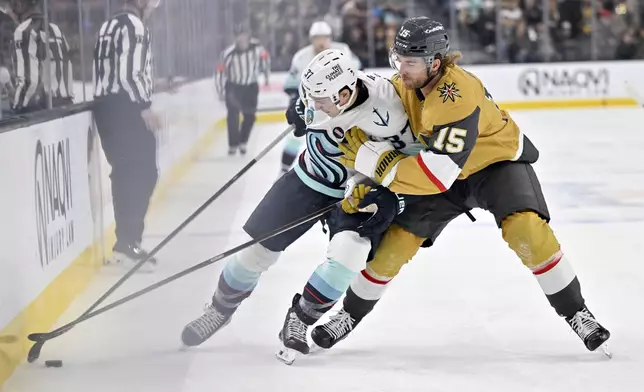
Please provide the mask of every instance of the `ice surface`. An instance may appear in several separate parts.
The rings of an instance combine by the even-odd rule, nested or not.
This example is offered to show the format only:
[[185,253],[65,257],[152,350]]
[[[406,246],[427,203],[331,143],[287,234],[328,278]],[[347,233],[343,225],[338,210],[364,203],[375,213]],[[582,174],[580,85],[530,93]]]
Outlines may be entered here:
[[[323,257],[326,239],[318,225],[288,250],[278,264],[266,273],[253,296],[243,304],[229,326],[201,347],[181,351],[179,336],[185,323],[197,316],[211,295],[223,263],[218,263],[85,323],[45,346],[40,363],[22,365],[4,387],[5,392],[50,392],[359,391],[621,391],[644,391],[644,240],[644,131],[644,109],[598,109],[513,113],[514,118],[542,152],[536,167],[551,210],[553,227],[579,277],[590,309],[611,332],[612,361],[588,351],[549,306],[534,278],[506,246],[490,215],[475,209],[476,223],[460,217],[445,231],[433,249],[422,250],[394,282],[376,309],[347,339],[332,350],[301,358],[291,368],[274,359],[278,332],[291,299]],[[115,294],[115,299],[241,243],[241,226],[277,176],[281,151],[275,149],[160,253],[160,267],[155,274],[135,276]],[[202,159],[149,220],[146,241],[149,249],[204,201],[283,129],[283,125],[257,125],[247,158],[227,159],[224,135],[219,144]],[[89,290],[61,317],[61,323],[77,316],[117,278],[122,270],[106,267]],[[42,365],[45,359],[64,359],[64,368],[50,370]]]

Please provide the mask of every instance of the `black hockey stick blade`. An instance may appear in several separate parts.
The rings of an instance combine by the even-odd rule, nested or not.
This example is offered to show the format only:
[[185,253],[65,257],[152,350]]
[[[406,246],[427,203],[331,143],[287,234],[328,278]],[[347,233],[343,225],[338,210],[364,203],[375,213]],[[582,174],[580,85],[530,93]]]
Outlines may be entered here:
[[251,246],[269,239],[303,224],[319,218],[323,216],[338,206],[340,202],[336,202],[324,208],[280,228],[270,232],[256,239],[251,240],[171,276],[147,287],[124,297],[99,309],[84,314],[75,320],[48,333],[33,333],[28,335],[28,339],[35,342],[29,351],[28,358],[28,362],[33,362],[38,359],[41,350],[44,343],[65,333],[80,323],[121,305],[180,278],[191,273],[206,267]]
[[[135,265],[87,309],[77,320],[90,313],[115,291],[152,257],[155,255],[181,231],[199,215],[222,194],[228,189],[244,174],[280,142],[285,137],[294,131],[294,126],[290,125],[268,145],[254,158],[249,162],[226,183],[167,236],[153,249],[149,253],[147,257],[141,260]],[[28,335],[28,339],[37,343],[29,350],[28,357],[28,362],[35,362],[39,357],[44,341],[54,338],[63,334],[70,330],[75,325],[72,321],[71,327],[65,329],[62,327],[48,333],[33,333]]]

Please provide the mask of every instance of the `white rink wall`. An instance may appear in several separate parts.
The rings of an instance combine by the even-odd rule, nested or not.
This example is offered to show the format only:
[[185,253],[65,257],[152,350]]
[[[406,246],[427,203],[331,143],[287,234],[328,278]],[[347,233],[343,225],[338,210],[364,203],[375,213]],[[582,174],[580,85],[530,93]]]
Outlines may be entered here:
[[[609,62],[556,63],[542,64],[464,66],[465,69],[475,74],[484,84],[497,103],[509,109],[535,109],[565,107],[613,106],[633,106],[637,102],[644,103],[644,76],[641,71],[644,67],[644,61],[614,61]],[[262,86],[259,104],[262,109],[277,108],[285,108],[288,101],[287,96],[281,91],[287,73],[278,73],[273,75],[269,86]],[[388,77],[395,72],[389,68],[366,70]]]
[[[113,220],[109,167],[93,129],[91,112],[84,112],[52,121],[0,134],[0,154],[2,158],[0,208],[3,224],[0,235],[2,250],[0,254],[0,335],[15,335],[20,343],[11,348],[0,347],[0,385],[23,358],[27,347],[25,337],[27,333],[50,327],[78,293],[84,289],[109,252],[113,238]],[[604,62],[474,66],[465,67],[480,78],[500,105],[514,110],[567,107],[636,106],[644,93],[643,61],[626,62]],[[223,103],[216,96],[212,78],[183,85],[176,94],[157,94],[152,107],[164,117],[164,126],[158,137],[158,164],[161,176],[159,193],[184,171],[197,149],[206,148],[226,112]],[[288,99],[281,89],[286,73],[272,74],[269,86],[262,85],[259,100],[259,110],[285,109]],[[384,76],[392,75],[391,69],[373,70]],[[77,88],[77,100],[82,98],[82,83]],[[278,113],[273,119],[284,118]]]
[[[28,347],[26,334],[36,331],[47,330],[75,297],[85,288],[111,250],[114,241],[112,199],[109,175],[110,170],[94,128],[91,112],[84,112],[0,134],[0,154],[2,158],[0,208],[3,223],[0,229],[0,336],[11,336],[18,344],[0,346],[0,386],[23,359]],[[160,178],[154,197],[162,196],[186,169],[198,149],[205,148],[221,128],[215,125],[225,116],[225,109],[212,92],[209,81],[200,81],[182,86],[176,94],[158,94],[154,99],[153,107],[163,118],[163,127],[157,135],[158,162]]]

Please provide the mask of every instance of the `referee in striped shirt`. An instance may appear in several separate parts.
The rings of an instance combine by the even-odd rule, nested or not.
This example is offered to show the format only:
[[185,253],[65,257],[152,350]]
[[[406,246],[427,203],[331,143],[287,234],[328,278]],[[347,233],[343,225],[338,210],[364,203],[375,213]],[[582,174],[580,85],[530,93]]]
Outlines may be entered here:
[[[232,156],[238,150],[243,156],[246,152],[246,146],[256,118],[259,91],[258,80],[259,73],[263,73],[265,77],[265,84],[268,85],[270,72],[270,58],[267,52],[258,40],[250,37],[250,30],[247,24],[241,23],[234,26],[235,43],[223,51],[215,73],[216,86],[218,93],[225,101],[227,112],[227,121],[229,149],[228,154]],[[243,115],[243,120],[240,127],[239,119],[240,111]]]
[[[150,32],[144,23],[159,4],[159,0],[125,0],[124,8],[101,26],[94,51],[94,118],[104,151],[111,168],[111,182],[117,241],[114,247],[114,261],[131,267],[149,254],[141,248],[145,216],[158,178],[156,142],[155,132],[160,128],[158,117],[151,109],[151,98],[153,91],[151,40]],[[156,259],[152,259],[141,268],[150,271],[156,264]]]
[[[59,27],[53,23],[46,26],[40,7],[41,0],[11,0],[9,4],[13,13],[18,17],[19,24],[14,33],[15,58],[14,56],[16,85],[12,105],[14,113],[22,113],[31,112],[48,108],[49,95],[51,95],[52,103],[54,107],[73,103],[73,85],[72,66],[68,44]],[[47,49],[50,53],[50,71],[49,76],[45,65]],[[46,30],[49,36],[49,44],[45,42],[45,34]]]

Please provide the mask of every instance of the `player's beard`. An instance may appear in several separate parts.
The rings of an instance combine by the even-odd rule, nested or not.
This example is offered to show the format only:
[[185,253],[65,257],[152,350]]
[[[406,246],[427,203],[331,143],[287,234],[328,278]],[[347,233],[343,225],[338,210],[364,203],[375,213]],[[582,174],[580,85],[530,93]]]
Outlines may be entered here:
[[425,74],[425,75],[421,77],[411,78],[403,78],[403,84],[404,82],[406,88],[409,89],[419,89],[423,87],[427,84],[430,79],[429,79],[427,74]]
[[426,68],[423,76],[413,77],[408,76],[410,75],[401,75],[403,83],[407,89],[420,89],[426,86],[438,75],[439,71],[435,71],[433,72],[429,71],[429,68]]

